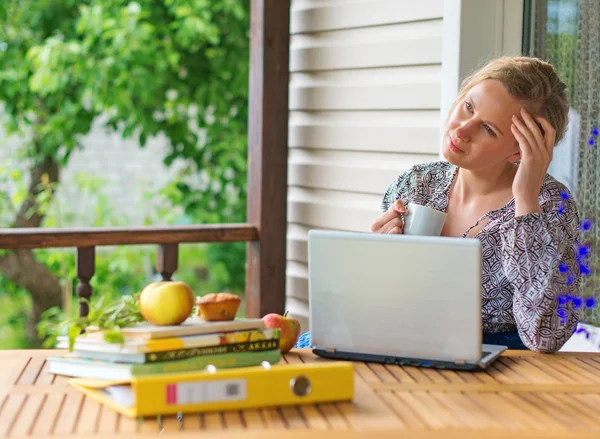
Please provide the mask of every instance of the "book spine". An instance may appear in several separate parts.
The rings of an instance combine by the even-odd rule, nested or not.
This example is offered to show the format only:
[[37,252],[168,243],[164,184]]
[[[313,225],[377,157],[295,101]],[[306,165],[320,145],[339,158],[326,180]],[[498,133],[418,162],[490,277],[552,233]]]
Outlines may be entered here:
[[216,355],[230,353],[257,352],[261,352],[270,350],[279,349],[279,337],[271,340],[262,340],[211,346],[174,350],[170,351],[147,353],[145,356],[145,363],[152,363],[198,357],[209,355]]
[[209,365],[214,366],[217,370],[221,369],[254,366],[259,365],[265,361],[272,364],[278,363],[282,357],[279,348],[273,350],[209,355],[173,361],[131,366],[131,374],[134,376],[160,374],[176,372],[198,371],[204,369]]

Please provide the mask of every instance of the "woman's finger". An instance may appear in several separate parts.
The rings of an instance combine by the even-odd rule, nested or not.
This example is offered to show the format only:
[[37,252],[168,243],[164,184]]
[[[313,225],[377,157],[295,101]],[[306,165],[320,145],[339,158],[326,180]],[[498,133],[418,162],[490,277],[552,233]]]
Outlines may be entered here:
[[395,218],[399,217],[399,214],[392,205],[389,209],[373,221],[371,225],[371,232],[378,232],[391,220]]
[[544,139],[544,143],[547,150],[551,155],[553,152],[556,140],[556,131],[552,125],[543,117],[536,117],[535,120],[541,125],[545,132]]
[[536,147],[545,158],[548,158],[548,150],[546,147],[545,141],[541,131],[535,121],[523,107],[521,110],[521,115],[524,123],[528,129],[530,134],[533,138],[533,143],[529,136],[528,137],[531,147]]
[[532,153],[531,148],[527,140],[521,133],[514,123],[511,126],[511,131],[518,143],[521,154],[522,159],[527,160],[531,157]]
[[[536,156],[540,154],[539,149],[535,144],[535,139],[532,134],[524,123],[515,116],[513,116],[513,124],[517,129],[518,133],[520,137],[515,136],[519,142],[521,146],[526,148],[531,154]],[[527,145],[523,145],[524,141]]]
[[388,232],[386,233],[390,234],[403,234],[403,231],[401,227],[397,226],[393,228]]
[[402,200],[398,199],[393,203],[391,207],[395,210],[396,210],[397,213],[405,215],[407,212],[407,210]]
[[392,229],[397,228],[403,229],[403,227],[404,223],[402,218],[400,217],[396,217],[384,225],[379,233],[385,234],[390,232]]

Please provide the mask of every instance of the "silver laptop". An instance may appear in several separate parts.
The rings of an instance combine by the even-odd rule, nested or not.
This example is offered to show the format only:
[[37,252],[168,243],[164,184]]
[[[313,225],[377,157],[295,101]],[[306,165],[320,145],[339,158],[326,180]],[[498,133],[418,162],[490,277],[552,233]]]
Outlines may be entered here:
[[484,370],[505,350],[506,346],[482,345],[481,286],[481,243],[478,239],[395,235],[317,230],[311,230],[308,235],[309,295],[311,338],[315,354],[329,358],[465,370]]

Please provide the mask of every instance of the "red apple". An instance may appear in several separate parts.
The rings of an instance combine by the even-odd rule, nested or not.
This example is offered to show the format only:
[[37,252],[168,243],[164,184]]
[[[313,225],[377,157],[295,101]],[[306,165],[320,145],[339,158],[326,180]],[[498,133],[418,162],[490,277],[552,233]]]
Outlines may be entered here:
[[276,313],[272,313],[265,315],[262,319],[267,328],[278,328],[281,330],[280,339],[280,351],[283,353],[290,351],[296,343],[300,335],[301,327],[299,321],[293,318],[287,317],[287,312],[282,316]]

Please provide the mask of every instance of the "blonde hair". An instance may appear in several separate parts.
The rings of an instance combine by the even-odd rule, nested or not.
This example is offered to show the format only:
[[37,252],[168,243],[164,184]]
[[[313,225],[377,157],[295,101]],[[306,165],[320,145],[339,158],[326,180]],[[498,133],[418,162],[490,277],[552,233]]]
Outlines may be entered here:
[[555,68],[549,63],[538,58],[521,56],[515,57],[504,56],[492,60],[463,80],[459,94],[450,111],[450,115],[459,101],[460,103],[472,88],[483,81],[489,79],[497,80],[502,83],[509,94],[523,103],[525,107],[534,117],[541,116],[547,120],[556,132],[555,145],[564,137],[568,123],[568,115],[569,105],[566,90],[566,85],[561,81]]

